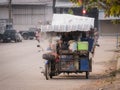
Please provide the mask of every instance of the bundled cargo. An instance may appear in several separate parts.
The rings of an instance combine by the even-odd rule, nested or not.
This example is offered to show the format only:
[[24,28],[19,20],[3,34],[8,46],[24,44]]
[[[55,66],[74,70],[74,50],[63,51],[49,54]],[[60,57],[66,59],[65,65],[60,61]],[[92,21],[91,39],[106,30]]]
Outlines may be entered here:
[[69,43],[69,50],[73,51],[71,52],[77,51],[77,42],[73,40],[70,40]]
[[75,70],[79,70],[79,64],[78,60],[75,60],[74,63]]
[[43,54],[42,57],[43,59],[48,60],[55,60],[55,56],[49,53],[45,53],[47,54]]
[[67,55],[72,54],[73,54],[73,52],[69,50],[59,50],[59,53],[62,54],[67,54],[65,55],[69,54]]
[[77,43],[78,49],[77,47],[78,51],[84,50],[88,51],[88,42],[86,41],[82,41],[84,42],[79,42]]
[[89,52],[86,50],[80,50],[82,51],[78,51],[79,55],[88,55]]
[[62,61],[72,61],[73,59],[73,55],[61,55],[59,59]]
[[71,62],[61,62],[61,71],[72,71],[76,70],[76,66],[75,66],[73,61],[69,61]]

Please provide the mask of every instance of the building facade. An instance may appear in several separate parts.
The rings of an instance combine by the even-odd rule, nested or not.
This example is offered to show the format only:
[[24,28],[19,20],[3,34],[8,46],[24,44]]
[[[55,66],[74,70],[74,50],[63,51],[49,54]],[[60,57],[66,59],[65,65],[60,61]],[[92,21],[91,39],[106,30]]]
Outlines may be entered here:
[[104,11],[103,10],[99,10],[99,30],[101,35],[115,35],[119,33],[120,33],[120,24],[113,24],[112,20],[117,20],[115,19],[120,20],[120,17],[105,17]]
[[[47,24],[51,22],[53,13],[52,10],[52,0],[12,0],[11,11],[11,16],[12,20],[13,28],[19,31],[22,30],[28,30],[30,28],[40,28],[40,25]],[[8,3],[7,1],[2,3],[0,1],[0,24],[1,26],[5,26],[8,22],[9,16],[9,12]]]
[[[52,19],[53,13],[68,13],[69,9],[71,9],[73,10],[75,15],[82,15],[81,12],[81,7],[72,7],[74,6],[73,3],[69,2],[69,0],[12,0],[12,9],[11,13],[13,25],[13,28],[19,31],[22,30],[27,30],[31,28],[40,28],[40,25],[48,24],[51,23]],[[111,20],[117,19],[120,20],[120,16],[119,18],[109,17],[111,18],[105,18],[104,11],[99,10],[99,16],[98,13],[94,12],[96,10],[94,10],[90,12],[92,13],[88,13],[88,16],[96,18],[95,25],[99,30],[101,35],[113,35],[117,33],[120,33],[120,26],[118,23],[117,25],[112,23]],[[8,0],[0,0],[0,33],[4,31],[1,30],[4,30],[6,25],[8,22],[9,17]]]

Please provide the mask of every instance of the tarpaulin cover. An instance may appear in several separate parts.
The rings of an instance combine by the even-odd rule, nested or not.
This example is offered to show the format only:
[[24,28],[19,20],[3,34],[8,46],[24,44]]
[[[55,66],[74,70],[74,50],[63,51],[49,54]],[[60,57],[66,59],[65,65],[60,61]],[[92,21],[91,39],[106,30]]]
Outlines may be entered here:
[[50,25],[42,25],[41,27],[41,31],[44,32],[48,32],[52,31],[57,32],[63,32],[78,31],[89,31],[91,27],[92,29],[94,26],[94,18],[86,17],[82,16],[78,16],[67,14],[54,14],[53,17],[52,24]]

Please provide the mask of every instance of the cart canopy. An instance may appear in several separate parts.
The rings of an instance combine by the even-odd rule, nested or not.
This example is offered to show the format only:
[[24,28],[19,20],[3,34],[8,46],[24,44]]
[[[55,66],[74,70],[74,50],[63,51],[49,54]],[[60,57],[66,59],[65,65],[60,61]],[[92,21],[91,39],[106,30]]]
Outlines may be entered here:
[[44,32],[52,32],[50,31],[59,32],[64,32],[79,31],[89,31],[91,27],[92,29],[94,26],[94,18],[86,17],[82,16],[78,16],[67,14],[54,14],[53,17],[52,24],[50,25],[41,25],[41,31]]

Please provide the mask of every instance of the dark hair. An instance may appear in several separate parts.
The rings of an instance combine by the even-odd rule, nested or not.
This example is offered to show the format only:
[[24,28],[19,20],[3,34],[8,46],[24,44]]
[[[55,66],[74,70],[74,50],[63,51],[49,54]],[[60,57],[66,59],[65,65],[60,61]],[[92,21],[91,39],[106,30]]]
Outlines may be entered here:
[[86,32],[82,32],[82,38],[86,38]]

